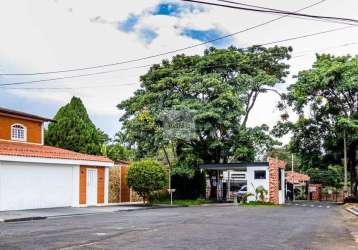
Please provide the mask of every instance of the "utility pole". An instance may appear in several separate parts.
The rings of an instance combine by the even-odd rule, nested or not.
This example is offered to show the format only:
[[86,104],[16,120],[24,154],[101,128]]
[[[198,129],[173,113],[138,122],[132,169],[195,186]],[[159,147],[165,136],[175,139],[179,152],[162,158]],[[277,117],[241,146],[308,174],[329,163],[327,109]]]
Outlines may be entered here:
[[172,207],[173,203],[173,191],[171,185],[171,166],[169,166],[169,172],[168,170],[169,174],[169,182],[168,180],[169,184],[168,182],[169,186],[170,198],[170,204]]
[[291,157],[291,171],[293,174],[294,170],[294,156],[292,152]]
[[346,136],[346,131],[344,128],[343,132],[344,150],[344,192],[346,196],[348,191],[347,178],[347,153]]
[[293,201],[295,201],[294,186],[294,156],[292,152],[291,157],[291,170],[293,183],[292,184],[292,188],[293,186],[292,191],[292,197]]
[[171,186],[171,163],[169,157],[165,148],[165,146],[163,146],[163,150],[168,164],[169,165],[168,174],[169,175],[168,178],[168,191],[170,194],[170,204],[172,207],[173,203],[173,190]]

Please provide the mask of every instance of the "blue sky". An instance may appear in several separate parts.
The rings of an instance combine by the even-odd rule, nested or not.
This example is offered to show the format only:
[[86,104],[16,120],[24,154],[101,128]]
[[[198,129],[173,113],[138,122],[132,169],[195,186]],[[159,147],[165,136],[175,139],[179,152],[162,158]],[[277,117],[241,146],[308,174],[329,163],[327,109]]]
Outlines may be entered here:
[[139,31],[141,39],[146,43],[150,43],[159,35],[153,30],[148,28],[144,28]]
[[[53,118],[58,110],[62,106],[56,103],[46,102],[41,102],[35,101],[25,98],[20,98],[17,96],[6,91],[0,91],[0,107],[3,107],[16,110],[34,114],[39,115],[44,117]],[[97,115],[99,114],[94,115],[89,112],[89,115],[91,119],[96,125],[98,127],[105,131],[108,135],[112,136],[119,131],[120,125],[118,121],[119,116],[115,117],[112,115]]]
[[161,3],[156,6],[152,12],[153,15],[160,15],[175,16],[179,16],[183,13],[187,12],[187,13],[191,12],[195,12],[198,13],[204,11],[204,9],[203,8],[198,6],[198,5],[195,6],[191,4],[181,3],[169,2],[165,2],[167,3]]
[[[214,40],[225,35],[227,35],[220,30],[218,29],[198,30],[198,29],[185,28],[181,33],[181,35],[190,37],[197,40],[204,42]],[[222,40],[218,40],[211,43],[213,46],[218,47],[225,47],[230,46],[231,43],[232,45],[232,39],[226,39]]]
[[138,23],[139,19],[139,17],[133,14],[130,14],[127,19],[121,22],[119,22],[118,28],[121,30],[125,32],[133,32],[134,30],[134,26]]
[[[105,5],[102,0],[63,0],[59,1],[37,0],[2,0],[0,14],[1,45],[0,50],[0,71],[20,73],[49,71],[114,63],[148,56],[187,47],[238,31],[247,30],[234,37],[202,46],[189,49],[181,52],[190,55],[201,54],[209,46],[226,47],[232,45],[241,47],[266,42],[337,28],[339,25],[286,17],[253,30],[246,29],[277,17],[265,14],[251,13],[214,7],[205,7],[176,0],[137,0],[129,1],[107,0]],[[101,129],[112,136],[118,131],[121,112],[116,108],[117,104],[133,95],[134,91],[139,88],[139,77],[147,72],[148,68],[139,68],[134,70],[128,70],[92,77],[86,77],[50,82],[25,85],[29,87],[68,87],[76,90],[55,91],[51,90],[27,90],[10,92],[0,89],[0,106],[6,107],[45,116],[53,117],[58,109],[69,101],[73,94],[81,98],[95,124]],[[358,35],[358,29],[348,29],[343,31],[324,34],[320,36],[278,44],[286,46],[294,46],[294,56],[305,51],[313,50],[312,54],[290,60],[292,74],[297,74],[298,70],[311,67],[314,57],[314,51],[352,42]],[[272,127],[281,116],[275,108],[278,96],[270,93],[261,94],[249,120],[249,125],[260,125],[264,122]],[[342,16],[355,18],[358,1],[342,0],[340,1],[326,1],[306,11],[310,13],[329,16]],[[312,4],[311,0],[265,0],[264,6],[294,11]],[[158,63],[165,59],[169,61],[172,55],[167,55],[156,58],[106,68],[102,70],[110,70]],[[96,70],[35,76],[22,76],[21,80],[32,80],[73,75],[100,71]],[[357,54],[358,44],[324,51],[335,55]],[[101,88],[101,85],[127,84],[131,86]],[[21,79],[0,78],[0,83],[14,82]],[[97,88],[80,88],[87,85],[97,85]],[[259,5],[260,0],[251,0]],[[287,84],[292,80],[288,79]]]
[[182,7],[178,4],[172,3],[162,3],[157,5],[152,13],[154,15],[162,15],[175,16],[179,16],[182,11]]
[[[133,32],[137,33],[139,38],[147,44],[152,42],[159,35],[155,30],[148,27],[142,28],[136,30],[136,26],[140,21],[141,17],[149,15],[156,16],[163,16],[176,17],[180,18],[181,15],[189,13],[199,13],[205,10],[201,7],[197,6],[193,6],[192,4],[170,2],[160,3],[155,6],[149,11],[145,11],[138,15],[132,13],[128,15],[126,19],[118,23],[118,29],[127,33],[131,33]],[[189,37],[203,42],[217,38],[225,34],[218,29],[214,29],[203,30],[186,28],[179,32],[180,35]],[[221,47],[231,43],[232,39],[224,39],[226,40],[213,42],[212,45]]]
[[[168,17],[179,22],[186,14],[200,13],[204,12],[204,8],[185,3],[175,2],[160,2],[142,10],[135,9],[126,13],[124,18],[117,21],[116,29],[128,35],[135,34],[138,40],[148,45],[152,43],[161,35],[166,35],[162,33],[158,33],[158,27],[172,24],[161,23],[157,26],[152,26],[145,23],[145,20],[151,17],[162,18]],[[48,99],[55,93],[47,93],[44,91],[28,91],[29,94],[23,93],[19,95],[18,92],[0,91],[0,106],[31,113],[52,118],[60,107],[69,101],[68,96],[54,100],[53,102]],[[119,98],[112,101],[112,110],[117,110],[111,112],[118,114],[105,113],[101,114],[101,112],[93,110],[92,106],[99,106],[103,103],[99,101],[93,104],[86,100],[86,96],[79,95],[87,106],[88,111],[90,116],[96,125],[107,133],[112,136],[117,132],[120,126],[119,122],[120,114],[115,105],[125,98]],[[204,30],[178,26],[179,27],[171,27],[178,36],[184,38],[190,38],[199,41],[205,41],[216,38],[224,34],[223,32],[215,28]],[[17,63],[16,59],[2,62],[0,58],[0,65],[5,72],[27,71],[26,66]],[[89,16],[89,20],[102,20],[98,23],[104,24],[113,22],[107,17],[98,12],[94,11],[93,16]],[[13,78],[10,80],[0,78],[0,83],[15,82],[29,79],[25,76],[20,78]],[[32,87],[47,86],[66,84],[66,82],[50,82],[43,85],[35,85]],[[229,41],[224,42],[217,42],[212,45],[221,46],[226,45]],[[41,26],[29,27],[41,32]],[[32,55],[30,63],[38,61],[36,57]],[[47,78],[56,76],[48,75],[39,78]],[[51,67],[46,65],[45,67],[39,67],[40,71],[44,68]],[[38,52],[45,46],[38,45],[39,47]],[[55,48],[50,47],[48,53]],[[32,12],[30,18],[36,15]],[[25,31],[30,28],[23,27]],[[31,79],[39,79],[36,77],[31,77]],[[55,69],[59,66],[51,66]],[[77,10],[73,7],[72,12]],[[104,61],[107,62],[112,60],[110,59]],[[86,61],[85,64],[92,64]],[[47,43],[47,40],[41,42]],[[57,61],[58,57],[53,59]],[[61,32],[62,28],[57,31]],[[23,56],[19,53],[19,57]],[[61,57],[63,53],[58,55]],[[11,67],[7,66],[11,63]],[[33,85],[25,85],[30,87]],[[127,96],[131,95],[128,92]]]

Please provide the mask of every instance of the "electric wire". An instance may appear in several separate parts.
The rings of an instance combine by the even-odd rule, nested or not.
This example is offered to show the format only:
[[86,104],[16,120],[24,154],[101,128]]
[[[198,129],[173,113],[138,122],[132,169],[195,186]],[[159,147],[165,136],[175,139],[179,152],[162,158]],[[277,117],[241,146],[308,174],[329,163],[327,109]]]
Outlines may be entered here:
[[285,14],[297,16],[307,17],[317,19],[333,20],[338,21],[352,22],[352,25],[358,25],[358,19],[347,18],[341,17],[329,16],[325,16],[306,14],[293,12],[281,10],[271,10],[252,8],[244,7],[240,7],[231,5],[221,4],[210,2],[201,1],[195,0],[182,0],[180,1],[195,3],[214,6],[222,7],[241,10],[254,12],[267,13]]
[[[28,81],[24,81],[0,84],[0,86],[3,86],[20,85],[38,83],[51,81],[69,79],[75,78],[92,76],[96,75],[105,74],[112,72],[119,71],[117,70],[113,70],[111,71],[104,71],[86,74],[75,75],[69,76],[60,77],[43,79]],[[265,46],[284,42],[289,41],[315,36],[319,35],[333,32],[350,28],[353,28],[350,26],[345,26],[347,27],[342,27],[323,31],[319,32],[302,35],[284,39],[263,43],[259,45],[255,45],[258,46]],[[133,68],[148,67],[152,65],[141,65],[143,66],[137,66]],[[127,70],[131,68],[125,68],[127,69],[121,69],[123,70]]]
[[[205,45],[224,39],[246,32],[260,27],[276,21],[289,16],[288,13],[287,15],[278,17],[278,18],[271,19],[262,23],[249,27],[242,30],[213,39],[203,42],[188,46],[181,48],[168,51],[134,59],[126,60],[113,63],[98,65],[86,67],[74,68],[67,69],[61,70],[41,72],[29,73],[0,73],[0,76],[25,76],[44,75],[49,74],[66,73],[70,72],[79,71],[89,70],[107,67],[115,66],[145,60],[163,56],[176,53],[194,48]],[[296,11],[297,12],[310,8],[319,4],[324,1],[320,1],[309,5]]]

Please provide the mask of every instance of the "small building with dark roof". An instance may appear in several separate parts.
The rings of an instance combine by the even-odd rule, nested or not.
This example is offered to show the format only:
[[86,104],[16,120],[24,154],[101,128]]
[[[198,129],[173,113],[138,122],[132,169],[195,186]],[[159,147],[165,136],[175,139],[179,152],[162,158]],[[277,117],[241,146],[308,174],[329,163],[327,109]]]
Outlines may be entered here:
[[236,194],[240,189],[252,194],[252,196],[248,197],[248,201],[255,201],[256,199],[255,191],[258,187],[262,187],[267,190],[267,194],[265,197],[265,201],[269,201],[275,204],[281,204],[285,203],[285,162],[275,159],[270,159],[266,162],[257,162],[247,163],[243,162],[235,163],[222,163],[202,164],[198,166],[202,170],[207,170],[207,173],[211,172],[207,177],[207,198],[211,199],[224,200],[236,199]]

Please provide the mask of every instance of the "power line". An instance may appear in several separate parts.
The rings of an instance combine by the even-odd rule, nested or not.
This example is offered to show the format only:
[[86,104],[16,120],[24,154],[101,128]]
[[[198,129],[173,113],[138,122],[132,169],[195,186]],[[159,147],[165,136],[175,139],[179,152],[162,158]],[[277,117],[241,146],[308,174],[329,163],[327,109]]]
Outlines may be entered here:
[[291,57],[292,58],[298,58],[303,57],[309,55],[313,54],[311,53],[313,52],[317,53],[322,52],[329,49],[335,49],[349,46],[358,44],[358,42],[348,42],[346,43],[334,46],[330,46],[330,47],[323,48],[317,51],[311,51],[313,50],[309,51],[309,50],[299,52],[298,55]]
[[[239,2],[226,0],[217,0],[215,1],[229,3],[238,5],[250,7],[262,9],[267,10],[275,11],[279,11],[284,12],[281,10],[275,9],[261,6],[249,4],[247,4]],[[317,4],[327,1],[325,0],[321,0],[323,1],[317,3]]]
[[274,14],[285,14],[297,16],[307,17],[317,19],[322,19],[339,21],[343,21],[357,23],[351,25],[356,25],[358,24],[358,20],[356,19],[347,18],[330,16],[322,16],[316,15],[304,14],[293,12],[281,10],[274,10],[260,9],[244,7],[240,7],[236,6],[221,4],[210,2],[201,1],[195,0],[181,0],[181,1],[201,4],[215,6],[228,8],[241,10],[255,12]]
[[[60,77],[44,79],[29,81],[25,81],[9,83],[0,84],[0,86],[22,85],[26,84],[30,84],[44,82],[59,80],[69,79],[82,77],[86,77],[96,75],[105,74],[117,71],[115,70],[111,70],[113,71],[104,71],[93,73],[88,74],[84,74],[69,76]],[[310,37],[333,32],[350,28],[352,28],[352,26],[344,26],[346,27],[342,27],[323,31],[319,32],[302,35],[284,39],[263,43],[256,46],[265,46],[284,42],[289,41]],[[141,66],[134,67],[134,68],[147,67],[151,65],[143,65]],[[127,70],[132,68],[127,68],[125,69],[120,69],[123,70]],[[221,65],[224,66],[226,65]]]
[[[0,76],[25,76],[42,75],[49,74],[64,73],[76,71],[81,71],[113,66],[125,64],[145,60],[162,56],[179,52],[183,51],[208,44],[224,39],[255,29],[268,24],[289,16],[290,15],[287,15],[276,18],[270,20],[257,25],[255,25],[239,31],[213,39],[203,42],[189,46],[177,49],[144,57],[128,60],[107,64],[85,67],[77,68],[73,68],[62,70],[42,72],[28,73],[0,73]],[[321,1],[316,3],[309,5],[296,11],[297,12],[307,9],[323,2]]]
[[138,66],[129,68],[119,69],[115,70],[103,71],[93,73],[83,74],[68,76],[52,78],[43,79],[27,81],[16,82],[10,83],[0,84],[0,86],[20,85],[27,84],[38,83],[52,81],[77,78],[84,77],[86,77],[98,75],[106,74],[115,72],[141,68],[153,66],[151,65],[141,65],[143,66]]
[[272,42],[265,43],[260,45],[261,46],[271,45],[274,44],[289,41],[305,38],[314,36],[324,34],[329,33],[346,29],[351,28],[353,27],[351,26],[347,26],[343,27],[327,30],[319,32],[303,35],[290,38],[280,40]]
[[103,84],[97,85],[87,86],[89,85],[77,87],[12,87],[2,88],[0,89],[19,90],[69,90],[88,89],[96,88],[111,87],[120,87],[127,86],[138,85],[141,83],[137,83],[133,82],[134,83],[115,84],[107,85]]
[[[105,87],[118,87],[134,85],[138,85],[140,83],[136,83],[134,82],[132,83],[118,84],[104,85],[102,84],[98,85],[73,87],[0,87],[0,89],[11,90],[68,90],[87,89]],[[298,55],[290,57],[293,59],[303,57],[315,53],[324,51],[328,49],[333,49],[345,47],[353,45],[358,44],[358,42],[347,42],[342,44],[328,47],[317,50],[319,51],[313,50],[307,50],[298,52]],[[203,66],[202,69],[223,66],[232,66],[229,64],[218,64],[220,65]],[[266,89],[266,90],[275,91],[275,90],[270,89]],[[191,68],[195,68],[195,65],[194,67]],[[147,65],[142,65],[145,66]]]
[[[276,9],[260,6],[249,4],[242,3],[234,1],[222,0],[216,0],[216,1],[234,4],[238,5],[251,7],[268,10],[271,10],[279,12],[281,11],[283,14],[283,12],[287,13],[287,11],[283,11]],[[285,15],[291,18],[295,18],[299,19],[315,21],[322,22],[336,23],[341,24],[352,25],[351,23],[343,22],[342,21],[326,20],[317,19],[307,18],[299,16],[292,16],[289,14],[287,14]],[[322,0],[321,2],[317,2],[315,5],[318,5],[328,0]],[[283,15],[281,14],[273,13],[269,13],[269,14],[278,15]],[[313,7],[314,5],[313,6],[310,7]]]

